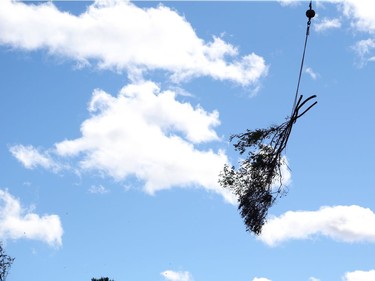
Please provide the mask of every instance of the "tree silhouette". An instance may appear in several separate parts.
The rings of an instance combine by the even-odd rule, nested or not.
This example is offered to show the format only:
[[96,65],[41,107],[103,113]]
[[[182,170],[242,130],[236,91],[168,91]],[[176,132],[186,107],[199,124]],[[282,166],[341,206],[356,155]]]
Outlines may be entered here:
[[94,278],[92,278],[91,281],[115,281],[112,279],[107,278],[109,277],[102,277],[98,279]]
[[230,142],[234,139],[239,140],[234,145],[235,150],[239,151],[241,156],[247,151],[247,158],[241,162],[238,169],[225,165],[223,170],[220,174],[219,182],[222,187],[230,189],[237,196],[239,204],[238,208],[246,226],[246,231],[251,231],[258,235],[261,233],[262,227],[266,221],[268,210],[271,207],[278,197],[285,195],[287,191],[283,186],[281,169],[285,162],[282,154],[287,144],[292,128],[296,121],[317,103],[316,101],[300,114],[300,109],[310,100],[316,97],[315,95],[311,96],[303,101],[303,96],[301,95],[294,108],[292,115],[285,122],[278,126],[274,125],[264,129],[248,130],[242,134],[235,134],[230,137]]
[[5,281],[8,274],[9,270],[11,266],[14,261],[14,258],[11,257],[6,254],[3,248],[3,246],[1,242],[0,243],[0,281]]
[[315,94],[304,100],[302,95],[299,95],[299,90],[304,62],[307,43],[310,31],[311,20],[315,17],[315,12],[312,8],[312,1],[310,1],[309,8],[305,13],[308,19],[303,52],[299,73],[297,85],[291,116],[287,118],[285,122],[280,125],[274,125],[264,129],[248,130],[242,134],[235,134],[230,137],[230,142],[234,139],[239,140],[234,144],[234,148],[242,155],[247,151],[247,156],[245,160],[241,161],[238,169],[225,165],[219,177],[219,182],[222,187],[230,189],[237,196],[239,204],[238,208],[246,226],[246,231],[251,231],[258,235],[261,233],[262,228],[266,221],[268,210],[274,203],[276,199],[286,194],[287,190],[283,186],[281,167],[286,164],[282,154],[286,147],[293,127],[297,120],[318,103],[316,101],[301,113],[302,107],[310,100],[316,98]]

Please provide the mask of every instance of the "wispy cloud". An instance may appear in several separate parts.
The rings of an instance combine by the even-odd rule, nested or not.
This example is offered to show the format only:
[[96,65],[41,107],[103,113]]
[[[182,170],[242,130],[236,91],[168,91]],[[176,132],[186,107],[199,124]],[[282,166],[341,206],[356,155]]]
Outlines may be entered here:
[[359,66],[361,67],[365,66],[369,62],[375,61],[375,56],[374,52],[375,48],[375,13],[372,11],[375,11],[375,1],[365,1],[351,0],[347,0],[338,3],[342,6],[343,15],[346,16],[351,22],[351,26],[356,30],[361,32],[366,33],[370,36],[368,39],[358,41],[353,47],[359,58]]
[[270,279],[261,277],[261,278],[256,277],[251,281],[272,281]]
[[261,241],[271,246],[274,246],[288,240],[303,239],[308,239],[315,235],[321,235],[326,236],[338,241],[347,242],[375,242],[375,214],[369,209],[353,205],[351,206],[345,206],[323,207],[316,211],[289,211],[279,217],[270,218],[264,227],[259,238]]
[[337,29],[341,27],[341,23],[340,19],[336,18],[331,19],[327,18],[323,18],[323,19],[319,21],[314,23],[313,26],[315,31],[320,32],[325,31],[331,29]]
[[353,47],[353,49],[358,56],[359,58],[359,66],[364,66],[366,63],[375,61],[375,39],[373,39],[369,38],[369,39],[358,41]]
[[311,68],[312,67],[307,67],[305,70],[306,73],[314,80],[316,80],[319,76],[320,75]]
[[109,189],[108,189],[102,185],[92,185],[89,189],[88,191],[92,194],[104,194],[109,193]]
[[280,0],[276,1],[278,2],[283,6],[295,6],[300,4],[301,0]]
[[176,82],[200,76],[207,76],[220,80],[229,80],[242,85],[255,85],[259,79],[267,73],[267,67],[263,58],[253,53],[240,56],[237,48],[214,35],[211,41],[206,41],[198,37],[190,23],[175,11],[162,5],[155,8],[140,8],[128,1],[97,1],[88,7],[86,11],[78,16],[60,11],[52,2],[33,5],[7,0],[0,0],[0,44],[7,45],[20,49],[29,50],[45,49],[51,54],[67,57],[75,60],[84,65],[96,63],[99,67],[128,72],[133,79],[150,70],[163,70],[170,73],[172,79]]
[[53,171],[57,171],[61,170],[62,166],[55,162],[48,153],[39,151],[35,148],[31,146],[16,145],[11,147],[10,146],[10,151],[15,158],[23,164],[23,166],[29,169],[33,169],[38,167],[42,167]]
[[356,270],[358,271],[348,272],[346,273],[343,278],[344,281],[371,281],[375,280],[375,270],[366,271],[362,271]]
[[166,279],[164,280],[173,281],[193,281],[193,278],[191,274],[187,271],[177,271],[167,270],[161,273],[161,275]]
[[[236,201],[233,195],[228,191],[221,188],[217,182],[218,174],[228,160],[223,150],[199,149],[200,144],[221,140],[214,129],[220,124],[218,111],[207,112],[200,106],[194,107],[186,102],[179,102],[176,98],[176,93],[170,90],[162,91],[154,82],[143,82],[125,86],[116,97],[101,90],[95,90],[88,107],[91,117],[83,122],[81,126],[82,137],[75,139],[58,142],[53,149],[48,149],[61,161],[65,160],[71,162],[72,168],[84,171],[99,171],[119,181],[125,180],[130,176],[134,176],[145,183],[145,191],[152,194],[160,190],[175,187],[186,187],[191,186],[200,187],[223,195],[226,200],[232,203]],[[29,163],[26,159],[22,163]],[[44,168],[51,168],[47,164]]]
[[[349,21],[352,29],[369,35],[369,39],[358,41],[353,47],[358,55],[360,61],[359,64],[361,67],[366,65],[366,63],[375,61],[375,57],[373,43],[375,39],[375,12],[375,1],[342,0],[328,0],[323,2],[333,3],[338,6],[338,10],[342,13],[338,17],[332,18],[323,18],[321,21],[318,16],[314,21],[313,25],[314,31],[321,32],[330,29],[336,29],[341,28],[343,20]],[[279,1],[284,5],[292,5],[303,1],[285,0]],[[317,5],[324,1],[318,1]]]
[[6,190],[0,190],[0,239],[26,239],[39,240],[47,243],[52,246],[62,246],[62,240],[63,230],[60,219],[57,215],[46,215],[40,216],[32,212],[22,208],[19,200],[14,197]]

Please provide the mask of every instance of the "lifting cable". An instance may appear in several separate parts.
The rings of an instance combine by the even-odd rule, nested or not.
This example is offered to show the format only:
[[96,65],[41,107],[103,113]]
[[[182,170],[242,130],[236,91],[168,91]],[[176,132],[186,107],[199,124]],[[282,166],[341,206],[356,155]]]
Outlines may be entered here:
[[306,15],[308,18],[306,32],[304,44],[303,53],[302,57],[301,62],[298,79],[296,91],[293,105],[292,109],[292,113],[291,116],[293,116],[293,113],[296,108],[297,101],[301,79],[304,63],[307,45],[308,39],[310,32],[311,19],[315,16],[315,12],[312,8],[312,1],[310,1],[309,8],[310,9],[306,11]]

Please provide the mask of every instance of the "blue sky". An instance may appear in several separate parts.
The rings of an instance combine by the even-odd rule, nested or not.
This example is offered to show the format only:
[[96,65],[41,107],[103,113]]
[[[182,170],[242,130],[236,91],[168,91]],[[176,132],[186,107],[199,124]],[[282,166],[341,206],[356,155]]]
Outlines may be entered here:
[[107,276],[115,280],[146,281],[331,281],[335,280],[356,281],[375,280],[375,193],[373,176],[374,142],[375,1],[358,0],[313,2],[317,16],[313,19],[300,91],[305,96],[317,94],[319,103],[294,126],[285,155],[291,168],[283,175],[289,182],[289,193],[270,209],[268,221],[259,237],[247,233],[237,209],[235,196],[217,184],[218,174],[225,163],[236,164],[240,159],[228,141],[230,135],[283,122],[292,108],[306,27],[308,2],[299,1],[147,2],[106,1],[90,2],[15,2],[0,0],[0,158],[2,170],[0,181],[0,238],[8,254],[16,258],[8,277],[8,281],[31,280],[45,281],[89,280],[93,277]]

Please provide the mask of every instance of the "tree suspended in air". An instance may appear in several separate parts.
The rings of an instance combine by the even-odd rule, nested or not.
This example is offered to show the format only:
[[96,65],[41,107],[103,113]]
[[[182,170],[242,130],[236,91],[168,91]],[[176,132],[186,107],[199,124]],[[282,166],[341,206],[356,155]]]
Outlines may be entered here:
[[234,144],[234,148],[242,155],[247,151],[247,157],[240,164],[238,169],[226,165],[220,175],[219,183],[225,188],[232,190],[237,197],[239,202],[239,209],[246,226],[246,230],[259,234],[266,220],[268,210],[273,204],[277,198],[286,194],[286,190],[283,185],[281,168],[286,163],[282,153],[286,147],[292,128],[296,121],[317,103],[316,101],[300,114],[301,108],[310,100],[316,97],[314,94],[302,102],[303,96],[301,95],[291,117],[279,126],[274,125],[264,129],[248,130],[242,134],[237,134],[230,137],[231,141],[235,139],[238,141]]
[[238,208],[246,226],[246,230],[259,235],[266,220],[269,208],[273,205],[278,198],[286,194],[287,190],[283,185],[282,176],[282,168],[286,163],[283,153],[287,145],[293,126],[297,120],[318,103],[316,101],[303,110],[306,103],[317,97],[313,95],[304,100],[302,95],[299,95],[299,89],[309,31],[312,18],[315,16],[315,12],[312,8],[312,3],[310,2],[310,9],[305,12],[308,18],[306,35],[303,53],[295,97],[293,106],[291,116],[286,118],[285,122],[279,125],[273,125],[265,129],[247,130],[245,133],[232,135],[230,141],[237,140],[233,147],[242,155],[246,154],[246,158],[240,162],[238,168],[232,167],[225,165],[223,171],[220,173],[219,182],[221,186],[230,190],[238,197]]

